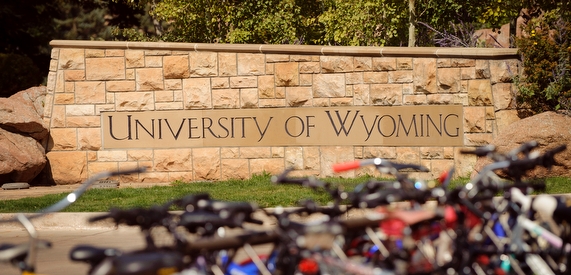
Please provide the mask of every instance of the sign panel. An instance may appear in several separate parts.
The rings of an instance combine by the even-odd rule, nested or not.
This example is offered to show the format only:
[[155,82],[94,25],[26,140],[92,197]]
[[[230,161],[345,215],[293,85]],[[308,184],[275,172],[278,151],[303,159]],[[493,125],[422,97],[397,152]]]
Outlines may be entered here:
[[339,107],[283,108],[200,110],[154,111],[134,112],[101,112],[102,144],[104,148],[170,148],[203,147],[278,146],[357,145],[368,146],[463,146],[463,105],[430,105],[428,106],[361,106]]

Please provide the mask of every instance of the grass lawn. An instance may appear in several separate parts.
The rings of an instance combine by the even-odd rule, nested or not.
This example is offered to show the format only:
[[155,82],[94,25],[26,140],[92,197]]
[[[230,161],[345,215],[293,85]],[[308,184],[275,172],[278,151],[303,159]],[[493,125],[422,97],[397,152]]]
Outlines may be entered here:
[[[70,212],[100,212],[107,211],[112,207],[126,208],[135,207],[146,207],[159,204],[191,194],[202,193],[209,193],[213,199],[228,201],[245,201],[257,203],[260,207],[295,206],[299,200],[310,198],[323,205],[330,201],[330,197],[324,192],[317,192],[305,187],[293,185],[277,185],[270,182],[270,175],[257,175],[247,180],[233,180],[214,182],[205,182],[189,183],[175,182],[168,186],[158,186],[147,188],[93,189],[89,190],[73,204],[63,211]],[[56,202],[65,197],[66,194],[52,194],[39,197],[0,201],[0,213],[29,212],[35,212]],[[571,193],[571,179],[567,178],[546,178],[547,189],[545,193],[554,194]],[[369,179],[371,177],[360,177],[351,179],[333,178],[322,179],[331,183],[335,186],[341,186],[346,190],[353,190],[355,186]],[[452,181],[451,186],[462,185],[469,181],[465,177]]]

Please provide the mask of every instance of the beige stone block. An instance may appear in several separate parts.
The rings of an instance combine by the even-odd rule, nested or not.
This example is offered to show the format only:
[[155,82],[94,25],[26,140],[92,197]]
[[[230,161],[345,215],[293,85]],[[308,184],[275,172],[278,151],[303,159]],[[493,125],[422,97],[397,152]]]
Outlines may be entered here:
[[313,56],[307,55],[291,55],[290,58],[291,61],[300,62],[312,61],[313,60]]
[[153,170],[158,172],[171,171],[188,171],[192,170],[192,154],[191,149],[183,148],[179,148],[175,149],[154,149],[154,166]]
[[475,61],[475,68],[476,78],[481,79],[489,79],[491,76],[489,61],[490,60],[484,59],[480,59]]
[[120,57],[108,57],[104,58],[87,58],[85,61],[85,71],[87,80],[116,80],[125,79],[125,62],[124,58]]
[[210,78],[193,78],[191,79],[183,79],[183,89],[184,101],[183,101],[185,109],[193,109],[212,108],[212,98],[210,82]]
[[85,57],[88,58],[101,58],[106,56],[105,54],[105,50],[101,49],[85,49]]
[[311,74],[300,74],[299,79],[299,85],[302,86],[311,86],[313,83],[313,75]]
[[50,59],[49,71],[53,72],[57,71],[58,67],[58,60],[56,60],[52,59],[51,61]]
[[420,94],[422,95],[403,95],[403,105],[422,105],[427,104],[427,95],[424,95]]
[[285,99],[260,99],[259,102],[259,107],[262,108],[281,107],[285,107],[286,105]]
[[58,60],[59,62],[59,69],[68,70],[81,70],[85,69],[85,49],[70,49],[62,48],[59,52],[59,56]]
[[412,71],[409,70],[405,71],[399,70],[397,71],[392,71],[388,72],[388,75],[389,83],[412,83],[413,81],[413,75]]
[[312,91],[311,87],[288,87],[286,90],[286,101],[288,105],[288,106],[293,107],[308,106],[312,106]]
[[268,159],[250,159],[250,173],[251,175],[268,173],[272,175],[276,175],[282,172],[285,168],[283,159],[273,158]]
[[468,106],[469,104],[469,102],[467,94],[453,94],[453,103],[456,104],[462,105],[464,106]]
[[332,167],[335,164],[354,160],[353,150],[353,146],[322,146],[320,149],[321,153],[320,160],[320,175],[325,177],[326,176],[330,176],[353,177],[355,173],[354,171],[350,171],[338,174],[334,174]]
[[468,81],[468,100],[470,106],[492,106],[493,104],[492,88],[491,85],[490,80],[486,79],[477,79]]
[[155,91],[155,102],[171,102],[174,100],[173,91],[169,91],[167,90],[165,91]]
[[449,58],[441,58],[437,59],[437,67],[440,68],[445,68],[452,67],[452,60]]
[[261,75],[265,74],[265,54],[243,53],[237,53],[237,65],[238,75]]
[[193,173],[191,172],[170,172],[168,173],[169,177],[169,182],[173,182],[177,181],[187,183],[191,183],[193,180]]
[[412,70],[413,66],[413,58],[407,57],[396,58],[396,70]]
[[454,94],[428,94],[427,96],[426,94],[428,104],[441,105],[445,105],[454,104],[455,96]]
[[101,118],[98,116],[67,116],[66,119],[66,127],[83,128],[100,127],[101,125]]
[[149,149],[134,149],[130,150],[127,150],[127,160],[130,161],[148,161],[153,159],[153,150]]
[[222,53],[218,53],[219,71],[219,76],[236,76],[237,74],[237,54],[235,53],[224,53],[220,52]]
[[105,55],[108,57],[123,57],[125,54],[125,50],[119,49],[109,49],[105,50]]
[[169,182],[169,173],[171,172],[145,172],[147,173],[143,173],[139,174],[139,181],[143,183],[165,183]]
[[95,108],[96,115],[100,115],[102,111],[103,112],[110,111],[115,111],[115,105],[113,104],[104,104],[102,105],[96,105]]
[[436,59],[432,58],[415,58],[413,61],[413,81],[415,93],[432,94],[437,93],[438,90],[436,76],[437,70]]
[[87,151],[87,158],[88,162],[97,161],[97,152],[95,151]]
[[418,147],[396,147],[396,162],[399,163],[404,163],[419,164],[421,159],[420,156],[420,148]]
[[75,128],[51,128],[50,131],[50,137],[51,149],[52,151],[65,150],[77,150],[78,146],[77,145],[77,133]]
[[460,71],[461,79],[464,80],[476,79],[476,71],[475,67],[468,67],[464,68],[461,68]]
[[234,179],[246,179],[250,177],[249,168],[249,161],[246,159],[221,159],[221,180]]
[[67,105],[66,108],[66,115],[69,116],[86,116],[93,115],[95,114],[95,110],[94,105]]
[[303,169],[306,170],[320,170],[320,151],[319,147],[303,147]]
[[150,56],[163,56],[172,55],[172,51],[170,50],[145,50],[145,55]]
[[49,93],[53,93],[55,90],[56,85],[57,73],[55,72],[50,71],[48,74],[47,78],[47,82],[46,91]]
[[364,83],[363,73],[361,72],[357,72],[355,73],[347,73],[345,74],[346,78],[346,84],[360,84]]
[[241,89],[240,92],[240,104],[241,108],[258,108],[258,90],[256,89]]
[[375,84],[385,84],[389,82],[389,79],[388,72],[364,72],[363,75],[363,81],[364,83]]
[[101,103],[106,103],[105,90],[105,82],[101,81],[88,81],[86,82],[77,82],[75,86],[75,102],[79,104],[83,104],[88,103],[92,104]]
[[275,97],[278,98],[285,98],[286,92],[286,87],[275,87]]
[[514,59],[512,60],[489,60],[490,68],[490,79],[492,84],[499,83],[507,83],[512,82],[514,76],[517,75],[518,66],[520,66],[520,62]]
[[512,89],[514,85],[511,83],[497,83],[492,86],[493,103],[495,110],[515,109],[516,101],[516,97],[515,93]]
[[275,77],[272,75],[267,75],[263,76],[259,76],[257,85],[258,85],[259,98],[275,98]]
[[290,61],[290,55],[284,54],[267,54],[266,57],[266,62],[273,62],[271,63],[278,62],[286,62]]
[[390,106],[395,105],[402,105],[402,84],[389,84],[385,85],[377,84],[371,84],[370,96],[371,104],[374,105]]
[[486,145],[491,144],[491,143],[493,139],[493,135],[490,133],[465,133],[464,136],[464,145],[467,146],[482,146]]
[[211,80],[212,89],[226,89],[230,87],[229,82],[229,78],[227,77],[212,77]]
[[300,170],[304,169],[304,166],[303,161],[304,163],[303,154],[303,147],[286,147],[284,153],[284,157],[285,167],[289,169],[290,168],[296,170]]
[[464,107],[464,133],[478,133],[485,132],[486,111],[486,107]]
[[135,80],[135,69],[126,69],[125,72],[125,79],[128,80]]
[[182,102],[158,102],[160,103],[155,103],[155,109],[158,110],[182,110],[184,109],[183,104]]
[[190,72],[192,77],[196,77],[215,76],[218,74],[218,54],[214,52],[190,52],[189,56]]
[[63,70],[59,70],[56,75],[56,79],[54,91],[56,93],[60,93],[65,92],[65,87],[64,72]]
[[190,73],[189,56],[187,55],[179,55],[175,56],[167,56],[163,57],[163,61],[164,65],[163,64],[164,75],[165,79],[173,79],[186,78],[190,77]]
[[221,177],[221,169],[220,148],[192,148],[192,159],[194,171],[194,180],[219,180]]
[[154,101],[153,92],[128,92],[126,93],[117,93],[115,96],[115,106],[116,111],[130,111],[151,110],[155,109],[154,105]]
[[313,101],[313,107],[327,107],[331,106],[329,98],[314,98]]
[[145,67],[148,68],[159,68],[163,67],[163,56],[146,56],[145,59]]
[[240,148],[238,147],[222,147],[220,152],[221,158],[225,159],[226,158],[239,158],[240,152]]
[[271,148],[269,147],[243,147],[239,149],[240,153],[240,158],[246,159],[263,158],[270,158],[271,156]]
[[57,93],[59,94],[54,94],[54,104],[73,104],[74,102],[74,94],[72,93]]
[[495,122],[491,120],[486,120],[486,131],[484,132],[491,133],[497,131],[493,129],[496,127],[494,127],[495,123]]
[[181,90],[182,88],[182,79],[165,79],[164,81],[165,89],[168,90]]
[[[88,176],[91,177],[95,175],[96,174],[103,172],[114,172],[118,171],[118,163],[116,162],[101,162],[95,161],[97,162],[89,162],[87,166],[88,170]],[[115,178],[109,178],[112,179],[118,179],[117,177]]]
[[276,86],[287,86],[285,87],[298,86],[299,84],[299,68],[298,63],[294,62],[290,62],[286,63],[279,63],[275,64],[275,82]]
[[257,86],[257,81],[258,83],[257,77],[253,76],[250,76],[246,77],[230,77],[230,87],[233,88],[256,88]]
[[455,162],[453,159],[434,159],[430,160],[430,169],[431,179],[437,179],[439,176],[448,171],[453,167],[454,167],[456,171]]
[[455,67],[475,67],[476,63],[476,60],[474,59],[467,59],[457,58],[451,60],[451,65]]
[[370,104],[369,96],[370,92],[370,86],[367,84],[363,84],[359,85],[354,85],[353,88],[353,95],[354,93],[353,100],[353,105],[358,106],[365,106]]
[[345,97],[345,78],[344,74],[321,74],[319,75],[314,75],[313,86],[313,97]]
[[305,74],[309,74],[320,73],[321,71],[321,66],[319,62],[299,62],[299,73]]
[[513,123],[520,120],[520,119],[517,113],[517,110],[500,110],[495,113],[496,121],[495,119],[497,129],[498,131],[495,135],[499,135],[502,133]]
[[486,120],[495,120],[495,112],[494,107],[486,107]]
[[83,180],[87,179],[87,161],[85,152],[73,151],[64,152],[62,151],[51,151],[46,154],[46,156],[50,164],[51,174],[52,178],[57,185],[64,185],[81,183]]
[[64,87],[64,92],[67,93],[75,93],[75,82],[65,82]]
[[56,61],[59,57],[60,49],[54,48],[51,50],[50,57],[51,55],[51,59],[56,59]]
[[321,69],[322,73],[332,73],[353,72],[353,57],[349,56],[320,56]]
[[444,148],[442,147],[420,147],[420,155],[422,159],[440,159],[444,158]]
[[460,91],[460,68],[439,68],[437,72],[437,78],[438,88],[439,92],[452,93],[456,93]]
[[66,112],[65,108],[66,106],[57,105],[53,107],[51,115],[51,128],[54,128],[65,127]]
[[[173,91],[173,100],[177,102],[182,102],[183,100],[183,91],[181,90],[175,90],[177,91]],[[182,84],[181,85],[182,87]]]
[[395,159],[397,155],[396,147],[391,147],[371,146],[364,146],[363,149],[362,157],[365,159],[379,158],[388,159]]
[[330,104],[330,106],[352,106],[353,102],[353,98],[330,98],[329,102]]
[[285,155],[285,147],[271,147],[271,157],[274,158],[283,158]]
[[357,56],[353,58],[354,62],[353,67],[355,72],[371,71],[373,68],[373,58],[371,57],[361,57]]
[[274,65],[276,64],[272,63],[266,63],[266,75],[274,75],[275,71],[275,67]]
[[144,91],[153,90],[164,90],[164,81],[163,72],[162,68],[142,68],[136,70],[135,75],[136,73],[136,90]]
[[83,70],[65,70],[64,73],[64,80],[67,81],[81,81],[85,80],[85,71]]
[[118,92],[135,91],[135,81],[127,80],[124,80],[120,81],[107,81],[105,82],[106,86],[106,90],[109,92]]
[[117,161],[115,162],[127,161],[127,151],[125,150],[101,150],[97,152],[97,160],[100,161]]
[[397,66],[396,62],[396,58],[381,57],[379,58],[373,58],[372,62],[372,66],[374,71],[389,71],[396,70]]
[[212,90],[212,106],[215,108],[222,108],[226,109],[239,108],[240,104],[240,90],[236,89],[222,89],[218,90]]

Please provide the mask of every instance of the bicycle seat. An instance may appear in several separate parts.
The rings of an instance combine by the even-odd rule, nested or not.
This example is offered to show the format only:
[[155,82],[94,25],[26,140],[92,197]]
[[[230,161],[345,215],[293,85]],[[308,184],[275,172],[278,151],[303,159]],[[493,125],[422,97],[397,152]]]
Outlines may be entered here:
[[78,245],[73,248],[70,252],[69,256],[72,261],[81,261],[91,263],[97,263],[103,260],[108,257],[114,257],[122,254],[119,250],[112,248],[101,248],[93,246],[87,245]]

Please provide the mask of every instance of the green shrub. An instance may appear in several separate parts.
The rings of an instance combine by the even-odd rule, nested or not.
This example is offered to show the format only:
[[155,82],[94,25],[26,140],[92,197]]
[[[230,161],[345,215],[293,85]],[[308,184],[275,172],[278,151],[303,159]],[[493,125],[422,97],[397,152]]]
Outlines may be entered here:
[[31,87],[36,86],[42,83],[44,77],[30,58],[26,56],[15,54],[4,54],[0,53],[0,97],[8,97],[13,94]]
[[565,20],[559,15],[558,10],[553,10],[538,18],[530,20],[524,30],[524,36],[515,40],[523,60],[523,75],[516,77],[515,82],[519,91],[518,96],[518,106],[522,109],[530,110],[532,114],[546,111],[571,110],[571,22]]

